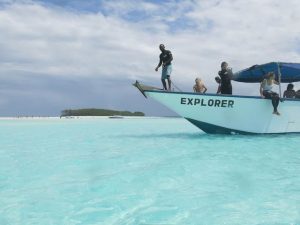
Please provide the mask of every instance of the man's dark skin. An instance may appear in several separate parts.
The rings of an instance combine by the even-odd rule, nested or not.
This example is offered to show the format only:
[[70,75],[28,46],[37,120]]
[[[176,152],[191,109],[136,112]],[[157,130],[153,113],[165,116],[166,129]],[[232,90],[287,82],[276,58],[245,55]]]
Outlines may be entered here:
[[[167,61],[163,62],[163,61],[160,57],[160,59],[159,63],[155,69],[155,71],[158,71],[159,68],[162,64],[163,68],[167,65],[171,63],[170,62],[174,59],[173,58],[171,54],[170,57]],[[171,90],[171,81],[170,76],[167,77],[169,88],[170,89],[167,89],[167,87],[165,79],[161,79],[163,86],[165,90]],[[165,47],[162,43],[159,47],[159,48],[162,53],[162,54],[166,52]]]

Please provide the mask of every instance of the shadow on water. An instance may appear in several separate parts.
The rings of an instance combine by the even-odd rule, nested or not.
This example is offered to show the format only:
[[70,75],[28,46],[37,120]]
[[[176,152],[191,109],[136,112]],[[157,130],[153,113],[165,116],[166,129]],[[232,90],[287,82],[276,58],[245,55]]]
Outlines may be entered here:
[[203,138],[207,139],[207,134],[203,133],[190,133],[186,132],[186,133],[181,132],[179,133],[168,133],[158,134],[141,134],[123,135],[119,137],[126,138],[143,138],[147,139],[152,138],[161,138],[178,139],[199,139]]
[[160,133],[154,134],[156,133],[146,134],[139,134],[117,135],[118,137],[127,138],[139,138],[143,139],[156,138],[179,139],[191,140],[195,139],[202,140],[233,140],[231,141],[239,140],[243,140],[247,139],[249,141],[255,141],[262,140],[267,141],[276,139],[278,140],[282,139],[282,140],[298,138],[300,137],[300,134],[268,134],[260,135],[262,134],[254,135],[241,135],[237,134],[233,135],[229,134],[209,134],[202,132],[180,132],[176,133],[172,132],[173,133]]

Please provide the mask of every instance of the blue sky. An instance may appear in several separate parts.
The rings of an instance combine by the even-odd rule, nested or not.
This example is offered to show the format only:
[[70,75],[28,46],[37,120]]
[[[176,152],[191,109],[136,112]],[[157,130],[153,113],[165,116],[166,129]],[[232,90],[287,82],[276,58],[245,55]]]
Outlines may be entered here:
[[[63,1],[0,0],[0,116],[35,115],[58,115],[62,109],[89,107],[137,111],[144,111],[148,115],[173,115],[169,110],[150,100],[146,100],[130,85],[137,79],[156,86],[161,86],[160,73],[154,71],[159,55],[158,45],[163,42],[174,54],[174,61],[172,78],[175,84],[185,91],[191,91],[196,77],[201,77],[212,94],[216,91],[215,77],[222,61],[227,61],[235,71],[257,64],[273,61],[300,62],[299,42],[300,30],[296,29],[300,24],[300,2],[296,0],[251,0],[247,1],[237,0],[204,0],[194,1],[190,0],[172,1],[120,0],[116,1],[86,0]],[[233,83],[234,94],[243,94],[258,95],[258,84],[249,84]],[[300,87],[296,84],[296,89]]]

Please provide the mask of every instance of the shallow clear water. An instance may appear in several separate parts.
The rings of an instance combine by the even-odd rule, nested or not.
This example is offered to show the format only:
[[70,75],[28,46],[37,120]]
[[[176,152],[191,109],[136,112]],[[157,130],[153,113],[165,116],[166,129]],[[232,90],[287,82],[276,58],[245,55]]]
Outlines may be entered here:
[[109,225],[132,224],[250,224],[300,224],[300,135],[270,135],[266,136],[218,135],[206,135],[182,119],[146,119],[88,119],[0,120],[0,224],[31,224],[105,224]]

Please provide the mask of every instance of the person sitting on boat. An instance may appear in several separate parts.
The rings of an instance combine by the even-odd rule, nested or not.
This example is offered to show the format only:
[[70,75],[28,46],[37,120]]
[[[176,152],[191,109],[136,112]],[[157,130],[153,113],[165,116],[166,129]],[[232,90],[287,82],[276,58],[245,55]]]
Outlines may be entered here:
[[216,94],[217,94],[221,93],[221,81],[220,77],[215,77],[215,81],[217,82],[218,86],[218,88]]
[[[170,77],[172,70],[172,66],[171,62],[173,59],[173,57],[171,51],[165,49],[165,47],[162,43],[161,45],[160,43],[159,48],[161,52],[161,53],[159,57],[160,60],[159,63],[155,69],[155,71],[158,71],[159,68],[162,64],[162,70],[161,79],[163,86],[164,90],[168,90],[171,91],[171,81]],[[168,87],[167,89],[166,80],[168,81]]]
[[204,94],[207,90],[207,89],[204,84],[202,80],[200,78],[196,78],[195,81],[195,85],[193,87],[194,92],[202,93]]
[[260,89],[260,93],[262,98],[270,99],[272,100],[272,104],[274,109],[273,114],[280,115],[280,114],[277,109],[279,104],[279,96],[276,92],[272,91],[274,84],[279,85],[279,84],[275,79],[275,75],[273,72],[269,72],[266,76],[266,78],[261,82]]
[[221,94],[232,94],[232,89],[231,80],[233,75],[232,72],[231,68],[228,67],[228,63],[226,62],[222,62],[221,65],[221,71],[218,72],[219,75],[221,79]]
[[290,84],[288,84],[287,88],[284,92],[283,97],[286,98],[295,98],[296,94],[295,90],[294,89],[293,90],[294,86],[291,82]]

